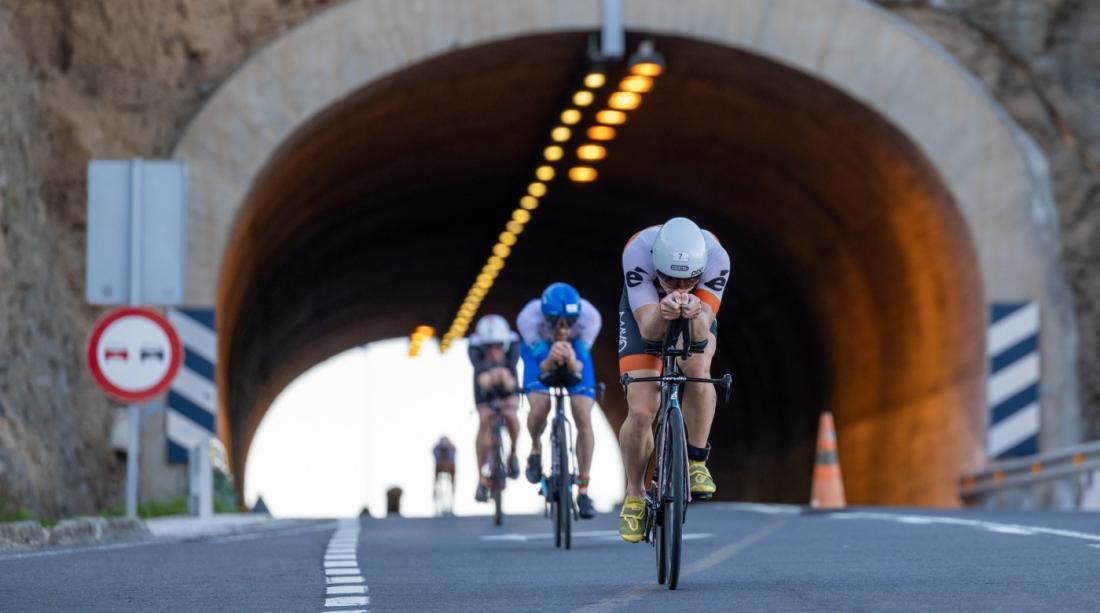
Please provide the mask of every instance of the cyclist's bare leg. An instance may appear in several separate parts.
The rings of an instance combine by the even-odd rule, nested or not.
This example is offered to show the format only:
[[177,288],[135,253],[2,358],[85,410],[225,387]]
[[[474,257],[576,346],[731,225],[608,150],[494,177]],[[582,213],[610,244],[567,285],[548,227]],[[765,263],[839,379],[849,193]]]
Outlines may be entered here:
[[[694,447],[706,448],[716,408],[716,394],[714,385],[707,383],[688,383],[684,386],[683,399],[683,411],[688,443]],[[708,344],[703,352],[694,354],[687,360],[681,362],[681,369],[686,376],[692,377],[709,378],[711,365],[717,343],[714,334],[708,334]]]
[[503,416],[505,420],[507,430],[511,441],[510,453],[513,457],[516,453],[517,444],[519,433],[519,427],[517,414],[518,406],[518,399],[514,394],[499,401]]
[[546,426],[551,404],[551,399],[549,395],[544,393],[532,392],[527,395],[530,407],[527,419],[527,427],[531,440],[531,454],[541,454],[541,438]]
[[[643,499],[645,493],[644,476],[645,468],[654,447],[652,431],[652,424],[659,407],[660,397],[658,386],[653,382],[632,383],[627,390],[628,415],[620,430],[619,437],[626,479],[626,495]],[[627,372],[632,377],[650,377],[660,375],[656,370],[640,369]]]
[[[584,476],[590,475],[594,445],[594,438],[591,414],[594,400],[588,396],[576,395],[570,396],[573,417],[577,430],[576,449],[579,475]],[[582,494],[587,493],[588,486],[586,480],[578,488],[578,492]]]
[[482,472],[481,468],[488,460],[492,444],[491,426],[492,422],[492,412],[488,404],[478,404],[477,408],[479,416],[479,427],[476,442],[476,448],[478,461],[476,466],[479,476],[479,481],[484,484],[488,484],[488,480]]

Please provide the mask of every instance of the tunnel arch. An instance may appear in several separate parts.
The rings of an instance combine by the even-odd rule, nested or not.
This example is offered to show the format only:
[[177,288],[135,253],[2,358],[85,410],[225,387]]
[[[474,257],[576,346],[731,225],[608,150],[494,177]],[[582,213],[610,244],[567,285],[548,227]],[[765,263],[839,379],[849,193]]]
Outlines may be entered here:
[[[720,100],[718,107],[764,120],[743,123],[705,155],[663,132],[654,157],[639,133],[625,133],[598,186],[573,198],[638,226],[661,221],[663,206],[635,215],[636,202],[680,202],[732,244],[744,289],[727,299],[741,324],[722,328],[730,341],[757,351],[735,352],[727,366],[773,383],[739,389],[747,415],[724,414],[717,425],[742,434],[725,458],[724,477],[738,497],[797,501],[805,496],[816,409],[836,409],[843,458],[853,502],[954,503],[954,475],[981,460],[983,305],[987,296],[1037,295],[1053,302],[1059,279],[1051,279],[1042,228],[1029,217],[1037,189],[1017,134],[968,77],[925,39],[866,3],[839,0],[794,8],[792,3],[685,2],[673,11],[661,3],[630,3],[627,27],[656,34],[670,60],[670,79],[693,93],[679,100]],[[536,147],[578,68],[586,31],[597,22],[591,2],[531,8],[508,2],[477,2],[480,17],[461,16],[446,2],[407,3],[360,0],[325,12],[258,54],[218,92],[190,126],[176,151],[191,169],[187,295],[192,303],[213,303],[219,278],[219,353],[226,432],[238,467],[266,406],[293,376],[348,345],[400,333],[427,317],[443,323],[533,164]],[[469,216],[452,212],[411,225],[391,211],[415,211],[415,204],[448,202],[462,187],[476,189],[488,220],[474,253],[443,275],[449,304],[381,317],[340,305],[369,303],[346,275],[320,292],[295,292],[317,278],[308,258],[364,262],[370,253],[351,249],[369,205],[374,226],[418,231],[431,239],[425,258],[445,259],[463,249],[465,238],[447,232]],[[463,74],[461,99],[475,105],[480,90],[502,79],[516,84],[526,108],[478,115],[484,134],[518,133],[481,153],[480,161],[520,160],[486,177],[477,163],[435,165],[434,186],[417,185],[417,167],[400,156],[375,162],[376,182],[356,175],[334,151],[366,155],[365,143],[338,145],[350,133],[365,129],[399,151],[424,124],[397,135],[394,106],[454,74]],[[679,108],[669,98],[647,102],[637,119],[667,126],[679,115],[706,116],[711,107]],[[755,177],[739,187],[762,204],[723,218],[730,167]],[[613,224],[598,248],[582,239],[567,243],[584,262],[608,256],[628,234]],[[472,112],[469,105],[441,109],[436,98],[433,112],[416,115],[424,122],[452,129]],[[585,235],[575,218],[547,213],[545,237]],[[772,143],[781,124],[804,126],[798,137],[819,140],[796,151]],[[512,309],[525,297],[504,278],[486,308]],[[450,140],[428,148],[436,162],[470,154]],[[821,165],[821,147],[836,148],[838,134],[853,135],[846,155]],[[952,97],[954,114],[930,117],[921,110],[940,97]],[[774,239],[800,223],[823,231],[800,241]],[[611,312],[616,289],[581,283]],[[758,415],[777,404],[784,408],[769,428],[760,429]],[[888,205],[870,215],[855,213],[860,198]],[[640,187],[633,178],[663,174],[682,177]],[[382,232],[369,239],[393,250],[395,232]],[[1057,309],[1046,309],[1044,326],[1062,326]],[[867,64],[862,57],[887,52],[894,62]],[[326,245],[315,254],[294,247],[293,241]],[[767,200],[800,205],[767,213]],[[890,327],[925,331],[888,339]],[[535,254],[541,239],[533,231],[523,242]],[[707,142],[706,125],[695,125],[696,142]],[[785,114],[760,112],[770,103],[791,111]],[[382,173],[405,179],[378,187]],[[410,302],[431,299],[413,287]],[[847,241],[862,241],[866,250],[843,248]],[[732,82],[759,96],[728,91]],[[281,302],[297,305],[283,312],[269,306]]]

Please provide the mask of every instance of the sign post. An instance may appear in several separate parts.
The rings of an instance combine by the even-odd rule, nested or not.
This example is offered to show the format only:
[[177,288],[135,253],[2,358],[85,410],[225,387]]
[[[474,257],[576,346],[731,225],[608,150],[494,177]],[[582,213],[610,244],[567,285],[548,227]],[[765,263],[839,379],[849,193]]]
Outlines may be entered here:
[[[184,164],[176,161],[135,159],[131,160],[92,160],[88,167],[88,204],[86,294],[89,303],[105,305],[126,304],[133,306],[145,304],[177,305],[183,301],[184,228],[186,193]],[[142,412],[140,403],[162,393],[175,375],[181,356],[178,338],[164,319],[153,311],[123,309],[128,315],[121,317],[160,322],[175,344],[167,361],[176,364],[160,389],[153,394],[133,393],[148,381],[140,381],[137,388],[128,388],[126,384],[115,385],[115,389],[124,389],[122,394],[112,392],[106,363],[97,362],[94,342],[89,344],[89,363],[95,375],[97,366],[103,371],[96,377],[111,396],[128,402],[127,516],[137,517],[138,463]],[[122,378],[141,380],[146,369],[138,368]],[[128,359],[129,354],[112,351],[121,363],[139,364]],[[134,357],[143,365],[147,356],[140,347]],[[122,323],[123,328],[143,329],[141,325]]]
[[92,332],[87,346],[87,359],[93,377],[110,397],[129,404],[129,439],[127,459],[127,517],[137,517],[138,477],[138,459],[140,435],[141,403],[164,393],[179,370],[182,359],[182,348],[177,334],[168,321],[158,313],[148,309],[132,307],[116,310],[101,319]]

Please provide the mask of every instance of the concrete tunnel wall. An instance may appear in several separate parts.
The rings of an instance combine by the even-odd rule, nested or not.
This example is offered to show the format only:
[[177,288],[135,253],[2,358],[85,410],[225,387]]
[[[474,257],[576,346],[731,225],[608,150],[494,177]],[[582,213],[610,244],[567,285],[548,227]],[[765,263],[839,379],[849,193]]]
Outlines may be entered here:
[[[712,461],[727,498],[806,501],[817,411],[828,407],[837,413],[842,462],[852,502],[954,504],[957,472],[977,464],[982,445],[983,261],[972,242],[960,191],[890,119],[821,80],[750,53],[686,38],[662,36],[657,41],[671,68],[610,149],[599,183],[580,188],[556,181],[482,311],[514,312],[548,281],[568,277],[601,308],[607,325],[597,349],[599,377],[615,381],[614,315],[619,291],[617,260],[623,242],[633,231],[674,214],[689,214],[717,233],[734,255],[734,272],[721,315],[718,371],[731,369],[739,382],[733,406],[720,409],[712,439],[720,449]],[[335,351],[371,340],[400,335],[421,321],[445,325],[528,179],[552,122],[583,70],[583,34],[562,32],[530,36],[428,56],[372,79],[298,123],[290,137],[274,138],[252,118],[249,131],[273,142],[256,152],[264,167],[210,172],[206,196],[241,192],[213,177],[236,173],[252,177],[244,204],[210,206],[194,219],[216,229],[193,240],[194,259],[224,258],[218,299],[223,402],[235,469],[241,477],[248,446],[267,406],[292,378]],[[223,153],[198,136],[181,142],[180,154],[202,171]],[[368,278],[401,296],[397,304],[374,301]],[[612,392],[606,410],[616,426],[625,415],[620,396]],[[236,218],[231,240],[215,221],[228,211]],[[204,111],[188,134],[223,121]],[[565,248],[560,261],[545,256],[556,248]],[[209,106],[225,105],[224,91]]]

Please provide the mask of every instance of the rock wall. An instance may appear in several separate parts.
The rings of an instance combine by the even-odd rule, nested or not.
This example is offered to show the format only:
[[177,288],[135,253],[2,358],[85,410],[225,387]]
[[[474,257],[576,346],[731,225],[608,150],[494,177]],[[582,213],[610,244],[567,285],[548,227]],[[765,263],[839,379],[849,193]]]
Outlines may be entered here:
[[[119,503],[123,466],[109,448],[112,407],[91,381],[82,362],[84,338],[100,310],[84,304],[85,165],[90,157],[167,156],[182,129],[206,99],[251,53],[284,31],[339,0],[0,0],[0,507],[23,506],[42,516],[76,515]],[[1080,325],[1083,434],[1090,439],[1100,435],[1100,230],[1100,3],[1077,0],[917,0],[879,3],[933,36],[975,73],[1044,150],[1051,162],[1053,185],[1063,220],[1065,270],[1075,291]]]
[[71,516],[117,504],[122,493],[123,465],[108,445],[114,407],[93,384],[82,361],[85,336],[101,310],[84,304],[85,172],[90,157],[167,156],[182,129],[217,86],[257,48],[331,3],[324,0],[208,0],[198,1],[138,0],[0,0],[0,510],[23,506],[44,517]]

